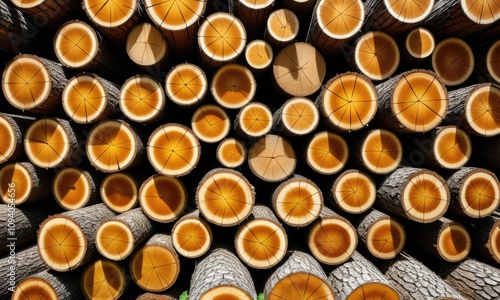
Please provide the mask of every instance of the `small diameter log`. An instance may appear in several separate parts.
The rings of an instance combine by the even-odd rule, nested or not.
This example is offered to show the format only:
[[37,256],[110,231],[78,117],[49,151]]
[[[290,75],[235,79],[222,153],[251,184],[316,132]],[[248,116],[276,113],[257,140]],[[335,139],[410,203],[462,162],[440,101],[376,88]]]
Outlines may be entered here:
[[352,72],[349,72],[337,75],[331,79],[325,84],[316,100],[316,104],[321,114],[322,119],[327,126],[333,130],[344,132],[356,131],[361,129],[367,125],[374,117],[377,111],[378,103],[377,91],[369,78],[363,75]]
[[299,21],[296,15],[291,11],[287,9],[277,9],[271,13],[267,19],[266,26],[265,39],[274,50],[276,51],[291,43],[296,39],[299,32]]
[[36,167],[32,163],[26,162],[16,162],[2,165],[0,169],[0,196],[2,201],[6,204],[13,204],[17,206],[26,203],[38,201],[44,199],[50,195],[50,183],[51,177],[47,171]]
[[255,201],[255,197],[254,188],[246,178],[240,173],[231,169],[218,168],[208,172],[200,181],[196,191],[196,204],[201,213],[210,223],[224,227],[237,225],[246,219],[252,211]]
[[48,217],[40,226],[38,231],[37,244],[41,259],[44,261],[48,268],[60,272],[68,272],[80,266],[93,259],[98,253],[95,243],[95,236],[98,226],[103,222],[115,216],[116,215],[103,204],[98,204],[91,206]]
[[248,43],[245,49],[245,57],[246,65],[249,67],[253,74],[257,74],[262,73],[266,71],[271,67],[274,57],[274,53],[272,48],[270,44],[263,40],[257,39],[259,40],[254,40]]
[[128,257],[133,251],[153,234],[153,225],[147,216],[142,212],[141,208],[136,208],[101,223],[96,232],[95,241],[99,253],[105,257],[114,261],[121,261]]
[[167,42],[160,31],[150,23],[140,23],[133,27],[130,31],[126,40],[126,51],[130,59],[138,66],[148,69],[150,68],[155,69],[159,69],[165,67],[169,57],[170,51]]
[[371,208],[375,202],[376,194],[376,184],[369,174],[354,169],[350,169],[341,173],[332,184],[331,193],[334,205],[340,209],[350,214],[359,214],[364,212]]
[[197,108],[192,115],[191,120],[191,128],[198,139],[206,143],[215,143],[219,142],[229,134],[231,127],[230,118],[222,107],[212,104],[206,104]]
[[295,96],[308,96],[314,93],[320,89],[324,79],[326,71],[326,64],[323,57],[312,45],[305,43],[294,43],[285,47],[277,54],[273,64],[273,70],[274,78],[281,91],[288,95]]
[[431,71],[414,69],[393,77],[382,83],[376,86],[377,91],[379,98],[379,105],[377,115],[377,119],[386,129],[401,132],[426,132],[438,126],[442,121],[446,114],[448,107],[448,95],[446,87],[439,77]]
[[285,256],[288,246],[288,242],[287,233],[269,207],[262,205],[256,205],[246,221],[240,225],[235,235],[235,246],[238,257],[250,267],[258,269],[268,269],[279,263]]
[[500,83],[500,69],[499,65],[500,55],[500,41],[497,41],[493,44],[492,44],[487,53],[486,60],[486,65],[490,76],[498,83]]
[[216,12],[206,17],[198,31],[198,43],[200,50],[201,60],[204,65],[213,68],[219,67],[230,62],[234,62],[244,51],[247,40],[247,35],[245,27],[239,19],[229,13],[221,12]]
[[472,252],[473,256],[494,266],[498,266],[500,263],[500,215],[497,213],[491,216],[476,220],[467,219],[462,221],[462,224],[465,225],[469,232],[471,232],[472,245]]
[[341,135],[326,131],[321,131],[313,136],[307,145],[306,156],[306,161],[310,168],[320,174],[327,175],[338,173],[347,163],[349,156],[349,149],[346,141]]
[[252,102],[241,108],[234,121],[234,126],[235,132],[246,137],[253,138],[258,138],[263,136],[269,133],[272,128],[273,124],[273,115],[271,109],[266,105],[262,103],[258,102]]
[[14,300],[27,300],[44,299],[48,300],[71,299],[76,299],[82,296],[80,286],[80,276],[81,272],[70,272],[69,274],[56,272],[52,270],[46,270],[29,276],[23,280],[16,286],[11,299]]
[[102,200],[110,209],[116,213],[123,213],[135,207],[138,203],[139,185],[142,184],[131,175],[122,172],[107,175],[101,182],[100,187],[100,195]]
[[34,118],[19,115],[15,115],[0,113],[0,140],[4,141],[0,145],[0,164],[17,159],[21,159],[23,155],[24,151],[23,141],[23,137],[29,124],[34,121]]
[[469,78],[473,71],[475,65],[474,54],[471,48],[464,40],[452,37],[454,38],[448,38],[441,41],[437,44],[432,54],[432,67],[434,71],[446,86],[456,86],[462,84]]
[[190,107],[198,104],[204,100],[208,89],[208,81],[204,71],[199,67],[193,64],[188,63],[184,63],[175,66],[169,71],[165,79],[165,92],[167,96],[171,101],[180,106]]
[[364,3],[360,0],[339,1],[327,0],[319,0],[313,11],[312,18],[310,23],[306,40],[317,48],[322,53],[330,55],[336,55],[342,50],[342,46],[346,44],[360,30],[363,25],[365,17],[365,8]]
[[77,164],[81,162],[81,151],[79,143],[80,139],[75,133],[71,126],[69,121],[57,118],[39,118],[30,125],[26,131],[24,138],[24,149],[30,161],[38,167],[47,169]]
[[293,251],[275,270],[266,281],[264,289],[265,298],[270,300],[287,299],[319,299],[332,300],[336,299],[334,292],[322,267],[312,256],[306,253],[297,251]]
[[238,139],[230,138],[226,138],[220,142],[218,146],[216,151],[216,155],[217,159],[222,166],[226,168],[237,168],[241,166],[246,160],[247,154],[247,149],[244,143]]
[[158,174],[150,177],[143,182],[141,186],[138,194],[140,205],[143,211],[148,217],[157,222],[166,223],[172,222],[178,218],[187,206],[188,198],[186,189],[183,183],[180,179],[173,177]]
[[320,116],[318,109],[314,103],[309,99],[305,97],[293,97],[288,100],[277,110],[273,113],[273,132],[293,137],[298,136],[304,136],[314,131],[319,124]]
[[213,240],[212,231],[210,225],[201,215],[199,210],[195,210],[186,214],[178,220],[177,220],[172,229],[172,242],[174,247],[178,254],[188,258],[197,258],[205,254],[210,249]]
[[229,0],[230,12],[240,20],[243,24],[249,36],[257,36],[261,35],[265,28],[265,22],[268,17],[272,12],[275,4],[275,0],[261,0],[257,1],[249,0]]
[[121,86],[119,98],[119,106],[121,111],[128,119],[138,123],[147,123],[149,124],[159,122],[164,117],[166,109],[166,96],[161,84],[148,75],[136,75],[127,79],[123,85]]
[[240,109],[254,99],[256,91],[256,82],[254,77],[249,69],[242,65],[236,64],[227,64],[217,69],[217,70],[213,76],[210,85],[210,90],[214,99],[218,104],[227,109]]
[[313,222],[320,214],[323,204],[323,196],[321,191],[317,185],[312,181],[299,175],[295,175],[278,186],[273,193],[272,198],[272,206],[277,216],[285,223],[290,226],[297,227],[301,227],[306,226]]
[[37,0],[33,1],[17,0],[9,0],[13,5],[25,13],[31,16],[35,20],[36,24],[44,24],[40,26],[48,26],[52,29],[56,29],[64,22],[72,18],[79,8],[80,1],[66,0]]
[[15,54],[30,48],[34,46],[33,38],[37,33],[32,31],[31,24],[28,18],[19,10],[9,6],[4,1],[0,1],[0,32],[2,33],[0,36],[0,49],[1,49],[9,53]]
[[102,121],[92,127],[87,137],[86,144],[86,150],[87,156],[91,164],[97,169],[103,172],[108,173],[118,172],[139,164],[143,157],[144,152],[144,144],[136,130],[131,127],[128,123],[122,120],[115,120],[111,119]]
[[359,139],[358,137],[356,151],[354,154],[355,161],[362,167],[372,173],[379,174],[388,174],[395,170],[399,165],[403,156],[403,148],[398,136],[390,131],[382,129],[375,129],[363,134]]
[[87,267],[82,274],[81,283],[81,290],[85,299],[100,300],[112,300],[119,299],[123,294],[127,285],[127,280],[124,268],[115,262],[103,259],[98,259]]
[[377,258],[387,260],[396,257],[402,250],[406,242],[406,232],[402,224],[396,219],[382,212],[372,208],[365,214],[354,224],[360,239],[361,244],[367,248],[371,255]]
[[81,73],[70,79],[63,91],[62,96],[62,105],[65,112],[70,119],[75,122],[81,124],[88,124],[110,118],[118,112],[119,92],[119,87],[115,84],[94,74],[86,73]]
[[464,167],[454,173],[448,178],[447,182],[451,195],[451,201],[448,210],[451,213],[474,218],[483,218],[492,214],[499,207],[500,201],[500,183],[496,175],[492,172],[486,169],[473,167]]
[[41,114],[52,113],[60,107],[60,101],[62,92],[68,81],[64,70],[61,64],[36,56],[28,54],[19,54],[6,64],[2,77],[2,88],[5,98],[11,105],[20,110]]
[[356,251],[348,261],[337,267],[329,274],[328,282],[332,287],[338,299],[344,299],[348,300],[361,299],[365,300],[372,299],[399,300],[400,296],[396,290],[375,265]]
[[130,261],[130,274],[134,282],[141,288],[146,291],[153,292],[161,292],[166,290],[172,286],[177,280],[180,270],[180,262],[176,252],[172,244],[172,239],[170,235],[157,233],[150,238],[143,247],[134,253]]
[[500,133],[500,118],[497,111],[500,110],[500,86],[492,83],[480,83],[454,90],[448,93],[449,101],[449,108],[445,118],[445,123],[458,124],[471,135],[483,136],[488,137],[494,136]]
[[338,265],[343,263],[351,257],[357,247],[358,239],[355,229],[349,221],[336,213],[325,206],[323,206],[319,216],[315,222],[311,224],[308,235],[308,247],[314,257],[323,264],[330,265]]
[[389,35],[381,31],[371,31],[358,38],[355,45],[353,62],[356,68],[369,78],[373,80],[384,80],[392,76],[399,66],[400,60],[400,53],[399,48],[395,40]]
[[450,193],[445,180],[438,174],[430,170],[410,167],[400,167],[384,180],[377,192],[377,197],[376,204],[382,209],[411,220],[422,223],[431,223],[443,216],[449,206],[450,198]]
[[422,63],[423,61],[431,56],[436,46],[434,37],[431,31],[427,29],[422,27],[418,27],[409,32],[404,40],[404,46],[400,48],[404,54],[404,60],[415,64]]
[[66,210],[75,210],[97,202],[98,198],[97,184],[100,180],[99,176],[96,174],[83,169],[71,167],[66,167],[57,172],[52,181],[52,194],[57,204]]
[[201,155],[201,148],[200,143],[193,131],[184,125],[173,123],[169,123],[160,126],[151,134],[148,141],[147,150],[148,160],[155,170],[164,175],[173,176],[184,176],[191,172],[197,165]]

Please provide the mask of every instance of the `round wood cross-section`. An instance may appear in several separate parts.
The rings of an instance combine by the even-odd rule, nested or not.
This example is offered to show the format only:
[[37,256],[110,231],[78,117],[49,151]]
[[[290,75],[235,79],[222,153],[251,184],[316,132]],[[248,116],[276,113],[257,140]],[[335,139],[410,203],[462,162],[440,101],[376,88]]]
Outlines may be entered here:
[[221,141],[217,148],[216,155],[217,155],[217,159],[224,167],[229,168],[236,168],[240,166],[245,162],[247,155],[247,149],[245,145],[239,140],[232,138],[228,138]]
[[299,21],[296,15],[291,11],[287,9],[277,9],[270,14],[267,20],[266,31],[268,41],[271,45],[276,46],[283,45],[291,42],[296,39],[299,31]]
[[388,285],[383,283],[374,282],[372,283],[366,283],[361,285],[351,292],[344,300],[400,300],[400,296],[394,288]]
[[249,150],[248,163],[251,170],[256,176],[263,180],[271,182],[277,182],[282,181],[292,174],[295,169],[297,161],[295,153],[292,146],[288,141],[277,135],[266,135],[258,140]]
[[179,220],[172,229],[172,242],[175,249],[182,256],[189,258],[197,258],[205,254],[211,247],[213,238],[211,229],[209,224],[200,218],[191,217],[187,217]]
[[115,28],[126,23],[127,21],[131,19],[135,12],[140,1],[134,0],[114,0],[110,1],[100,0],[83,0],[82,5],[84,10],[92,22],[104,28]]
[[227,136],[231,128],[230,120],[228,115],[221,106],[210,104],[206,104],[195,110],[191,118],[191,127],[195,135],[202,141],[208,143],[215,143],[219,142]]
[[421,59],[429,57],[433,52],[435,48],[435,41],[432,32],[425,28],[419,27],[409,32],[405,40],[405,45],[406,49],[411,56],[415,58]]
[[101,300],[111,300],[118,299],[122,296],[126,286],[126,275],[124,270],[118,263],[102,259],[98,259],[86,268],[82,274],[81,285],[82,292],[86,299]]
[[118,220],[109,220],[102,223],[98,228],[96,232],[95,241],[96,247],[101,255],[109,259],[116,261],[123,260],[131,254],[134,248],[134,238],[132,230],[125,222]]
[[255,202],[255,196],[253,188],[248,180],[240,173],[231,169],[215,169],[206,174],[200,182],[196,192],[196,203],[203,216],[210,222],[216,225],[227,227],[235,225],[246,219],[251,212]]
[[65,210],[74,210],[83,207],[87,204],[95,190],[94,183],[89,173],[80,169],[71,167],[69,168],[64,168],[57,173],[53,179],[52,184],[52,193],[57,203]]
[[143,67],[147,67],[154,66],[166,60],[169,52],[167,42],[159,30],[151,24],[147,23],[142,23],[135,26],[128,34],[126,44],[126,50],[129,58],[136,64]]
[[376,198],[376,187],[375,183],[371,177],[365,173],[352,169],[345,171],[339,175],[333,184],[331,192],[332,192],[333,198],[337,206],[344,211],[353,214],[359,214],[364,212],[373,206]]
[[100,45],[97,34],[93,28],[84,22],[78,21],[69,21],[60,27],[58,31],[56,32],[54,40],[54,50],[58,59],[64,66],[77,69],[88,66],[94,60],[98,53]]
[[245,51],[245,58],[248,66],[254,70],[264,70],[271,66],[272,62],[274,58],[273,54],[273,50],[269,43],[263,40],[254,40],[247,44]]
[[324,79],[326,71],[326,64],[323,57],[312,45],[305,43],[294,43],[285,47],[277,54],[273,64],[273,71],[274,77],[279,87],[286,93],[293,96],[307,96],[312,94],[320,89]]
[[160,173],[164,175],[175,176],[182,176],[191,172],[197,166],[201,153],[200,143],[198,139],[191,129],[179,124],[170,123],[161,126],[154,131],[151,135],[148,142],[147,151],[148,158],[152,166]]
[[210,85],[210,89],[215,101],[225,108],[230,109],[239,109],[254,99],[256,91],[256,82],[254,77],[249,69],[239,64],[229,64],[219,68],[214,74]]
[[362,27],[365,14],[363,2],[359,0],[338,1],[330,0],[320,0],[314,13],[319,26],[324,34],[333,39],[344,40],[354,36]]
[[365,34],[356,42],[354,59],[356,65],[363,74],[373,80],[383,80],[393,75],[399,65],[400,59],[400,54],[398,46],[394,39],[389,35],[380,31],[373,31]]
[[[0,168],[0,196],[2,201],[6,204],[12,204],[19,205],[25,202],[29,199],[32,192],[33,182],[29,169],[21,163],[12,163],[4,165]],[[14,200],[12,203],[12,199]]]
[[376,129],[371,131],[370,131],[362,141],[359,150],[361,163],[371,172],[377,174],[387,174],[395,170],[401,162],[403,153],[403,148],[398,136],[389,131],[382,129]]
[[154,122],[160,119],[163,115],[165,110],[166,102],[165,94],[161,85],[151,77],[146,75],[136,75],[126,80],[122,86],[120,91],[119,102],[120,109],[127,118],[138,123],[143,123]]
[[436,246],[438,252],[441,257],[447,261],[452,262],[456,262],[460,261],[464,259],[469,255],[471,248],[471,239],[469,234],[467,230],[464,226],[460,224],[455,222],[451,222],[444,227],[439,233]]
[[368,229],[366,237],[366,246],[370,253],[374,256],[381,259],[391,259],[396,257],[402,250],[406,241],[406,234],[403,226],[395,218],[381,218],[373,223]]
[[117,213],[123,213],[131,209],[137,205],[138,201],[138,190],[139,190],[137,182],[128,174],[124,173],[114,173],[106,176],[101,183],[100,190],[101,199],[111,210]]
[[469,78],[473,71],[475,63],[473,50],[471,48],[464,40],[455,37],[442,40],[441,42],[437,44],[432,54],[432,65],[433,69],[442,81],[449,86],[455,86],[463,83]]
[[500,220],[497,220],[496,224],[497,224],[491,231],[488,241],[489,244],[491,249],[490,252],[493,257],[496,261],[500,263]]
[[488,137],[500,134],[500,86],[492,84],[484,84],[472,90],[465,101],[465,116],[468,124],[476,135],[479,135]]
[[237,117],[237,122],[236,127],[240,130],[246,135],[252,137],[260,137],[267,134],[271,130],[273,123],[273,116],[270,108],[263,103],[257,102],[252,102],[243,107],[240,111]]
[[491,24],[500,19],[500,8],[497,1],[483,0],[478,1],[470,0],[461,0],[460,2],[463,12],[475,23],[484,25]]
[[201,16],[204,12],[206,3],[204,1],[190,0],[169,1],[155,0],[145,0],[144,3],[149,18],[158,26],[162,29],[173,31],[180,31],[184,30],[198,22]]
[[203,70],[199,67],[193,64],[187,63],[176,65],[167,75],[165,81],[165,91],[168,98],[176,104],[182,106],[192,106],[199,103],[204,99],[208,89],[208,83],[207,78]]
[[478,169],[478,170],[471,172],[467,175],[460,188],[459,196],[456,200],[460,202],[460,205],[463,209],[463,211],[467,216],[475,218],[482,218],[491,214],[496,210],[500,202],[500,184],[498,179],[493,172],[483,169]]
[[282,299],[293,300],[305,299],[316,300],[322,299],[323,300],[335,300],[335,295],[330,286],[326,281],[313,274],[300,272],[296,272],[289,275],[277,282],[268,295],[268,300],[278,300]]
[[343,137],[334,133],[326,131],[322,131],[314,135],[307,146],[306,159],[307,164],[315,171],[321,174],[330,175],[338,172],[346,165],[349,155],[349,151],[347,143]]
[[3,143],[0,143],[0,164],[4,163],[8,161],[13,157],[16,152],[16,148],[18,147],[18,141],[21,134],[25,134],[22,132],[18,132],[14,126],[7,118],[0,114],[0,139]]
[[451,125],[453,126],[447,126],[438,131],[434,140],[433,149],[434,159],[443,167],[449,169],[458,169],[466,164],[471,156],[472,152],[472,144],[469,135],[464,131],[458,127]]
[[487,67],[489,73],[495,81],[496,80],[499,84],[500,82],[500,41],[496,41],[490,48],[488,51],[486,59]]
[[320,118],[318,109],[312,101],[304,97],[293,97],[285,102],[282,108],[279,122],[281,122],[285,131],[292,135],[301,136],[307,135],[317,128]]
[[60,299],[57,293],[54,288],[50,283],[45,280],[41,278],[27,278],[20,282],[14,291],[11,299],[16,300],[33,300],[37,299],[54,300],[58,300]]
[[158,222],[167,223],[175,221],[184,210],[187,205],[188,198],[186,189],[182,181],[176,178],[162,175],[153,175],[143,182],[139,191],[139,201],[143,211],[149,218]]
[[404,23],[416,23],[420,22],[424,20],[428,17],[432,10],[434,6],[434,0],[412,0],[408,1],[398,0],[384,0],[385,7],[392,17]]

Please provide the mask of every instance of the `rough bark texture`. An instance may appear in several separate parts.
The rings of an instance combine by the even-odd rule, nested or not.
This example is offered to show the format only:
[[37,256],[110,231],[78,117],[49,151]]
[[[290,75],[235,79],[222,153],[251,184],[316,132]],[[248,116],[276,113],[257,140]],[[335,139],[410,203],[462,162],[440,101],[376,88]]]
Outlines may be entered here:
[[55,120],[59,123],[68,137],[68,145],[69,149],[68,153],[64,159],[56,166],[58,167],[74,165],[79,165],[82,161],[82,150],[80,146],[80,141],[84,140],[79,133],[74,131],[69,121],[64,119],[56,118]]
[[143,293],[145,294],[141,294],[136,300],[177,300],[177,298],[171,296],[158,294],[152,293]]
[[365,22],[364,27],[366,31],[373,30],[377,30],[386,32],[392,36],[396,36],[403,33],[407,32],[419,26],[421,22],[417,22],[413,23],[403,22],[397,19],[389,13],[387,6],[384,1],[376,0],[367,0],[364,2],[365,8]]
[[[47,285],[53,288],[53,289],[60,300],[68,300],[77,299],[81,296],[80,281],[80,277],[81,272],[72,272],[68,274],[64,273],[59,273],[52,270],[46,270],[30,276],[24,279],[17,287],[22,286],[23,282],[27,281],[31,279],[41,279],[46,282]],[[16,293],[22,293],[18,287],[15,292]],[[40,297],[45,298],[43,295]],[[22,296],[18,296],[22,298]]]
[[146,242],[144,246],[146,246],[150,245],[162,247],[167,248],[172,251],[173,255],[177,256],[174,248],[172,242],[171,236],[166,234],[156,233]]
[[140,245],[148,238],[153,234],[153,225],[148,217],[143,213],[141,208],[137,208],[121,214],[112,219],[124,223],[130,230],[133,236],[134,240],[132,241],[135,249]]
[[32,8],[26,8],[20,9],[30,15],[40,23],[48,26],[53,29],[57,29],[62,23],[74,17],[75,12],[78,8],[81,2],[77,0],[46,0]]
[[499,266],[500,262],[500,253],[494,253],[493,245],[497,242],[492,235],[494,231],[500,229],[500,214],[495,215],[481,219],[472,219],[468,218],[461,221],[466,227],[471,234],[472,244],[473,244],[472,251],[473,256],[494,266]]
[[[275,4],[275,1],[271,1],[266,7],[259,8],[255,8],[251,7],[253,1],[243,1],[246,3],[244,4],[239,0],[229,0],[230,8],[230,13],[234,14],[243,24],[247,32],[248,37],[252,39],[262,34],[266,26],[267,19],[273,8]],[[262,6],[262,3],[257,4]]]
[[25,203],[40,201],[44,199],[50,195],[51,187],[50,182],[52,177],[48,171],[39,168],[35,166],[29,162],[19,162],[15,163],[23,166],[30,175],[30,178],[32,186],[26,199],[21,202],[19,198],[15,199],[16,203],[18,206]]
[[10,53],[18,53],[33,46],[33,39],[37,34],[37,30],[34,29],[32,24],[20,10],[10,7],[2,0],[0,3],[0,48]]

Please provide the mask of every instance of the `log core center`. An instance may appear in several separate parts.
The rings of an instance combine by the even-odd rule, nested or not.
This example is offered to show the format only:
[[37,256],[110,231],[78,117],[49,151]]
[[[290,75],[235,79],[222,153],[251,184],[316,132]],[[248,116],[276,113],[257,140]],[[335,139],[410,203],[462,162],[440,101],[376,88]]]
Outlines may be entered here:
[[127,22],[132,16],[136,10],[137,4],[140,1],[132,0],[83,0],[83,7],[85,11],[91,20],[101,26],[107,28],[114,28],[119,26]]
[[57,294],[52,285],[43,279],[39,278],[30,278],[21,282],[16,288],[12,296],[12,300],[34,300],[38,299],[51,300],[58,300],[59,298]]
[[93,61],[97,54],[99,49],[99,41],[96,32],[86,23],[78,21],[70,21],[61,27],[56,34],[54,42],[54,49],[59,60],[65,66],[72,68],[79,68],[87,66]]
[[[31,175],[26,167],[19,163],[13,163],[2,166],[0,170],[0,196],[2,201],[7,204],[11,203],[10,199],[12,194],[9,190],[15,189],[15,199],[14,204],[20,204],[24,202],[28,198],[31,193],[32,188],[33,184]],[[14,188],[10,188],[8,185],[12,183],[15,184]]]
[[68,134],[63,126],[55,119],[39,119],[31,124],[27,130],[24,139],[24,144],[25,150],[30,160],[39,167],[44,168],[51,168],[56,166],[65,159],[70,151]]
[[364,6],[362,2],[358,0],[339,1],[329,0],[321,0],[318,5],[318,7],[315,11],[318,24],[322,31],[332,38],[341,40],[342,39],[346,39],[352,36],[361,29],[365,15]]

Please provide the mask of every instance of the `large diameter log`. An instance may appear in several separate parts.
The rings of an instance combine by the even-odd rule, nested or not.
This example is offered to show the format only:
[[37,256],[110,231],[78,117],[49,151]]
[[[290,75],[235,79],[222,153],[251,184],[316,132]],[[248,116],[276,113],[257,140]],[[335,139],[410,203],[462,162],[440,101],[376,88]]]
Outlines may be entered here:
[[473,243],[472,252],[473,256],[494,266],[500,264],[500,216],[497,212],[492,216],[486,217],[482,219],[474,220],[463,220],[462,222],[471,233],[472,245]]
[[273,132],[284,135],[293,137],[298,136],[304,136],[314,131],[319,124],[320,116],[319,110],[311,100],[305,97],[294,97],[289,99],[277,110],[273,114]]
[[3,141],[0,145],[0,164],[16,159],[20,159],[24,153],[23,138],[26,130],[30,123],[34,121],[34,118],[19,115],[15,115],[0,113],[0,139]]
[[227,109],[240,109],[251,101],[252,101],[256,93],[257,86],[256,85],[256,81],[250,70],[244,66],[239,64],[227,64],[217,69],[210,83],[210,91],[216,102],[223,107]]
[[258,269],[268,269],[279,263],[285,256],[288,246],[288,238],[285,230],[270,208],[263,205],[255,205],[251,213],[246,221],[240,225],[235,235],[235,246],[238,257],[250,267]]
[[177,280],[180,270],[180,262],[176,252],[172,244],[172,239],[170,235],[157,233],[150,238],[143,247],[134,253],[130,261],[130,274],[134,282],[141,288],[146,291],[153,292],[159,292],[164,291],[171,287]]
[[377,91],[379,98],[379,108],[376,116],[384,128],[400,132],[425,132],[437,127],[445,116],[448,108],[448,96],[446,87],[439,77],[431,71],[414,69],[395,76],[376,86]]
[[377,192],[376,191],[376,184],[369,174],[363,172],[355,169],[350,169],[343,172],[337,177],[333,183],[330,191],[330,195],[333,199],[333,204],[340,209],[350,214],[360,214],[365,212],[372,207],[375,202]]
[[165,92],[167,96],[171,101],[180,106],[189,107],[194,106],[203,101],[208,91],[208,81],[204,71],[199,67],[190,63],[184,63],[175,66],[169,71],[165,79]]
[[166,96],[161,84],[148,75],[136,75],[127,79],[121,87],[119,97],[119,106],[122,113],[129,119],[138,123],[154,123],[159,121],[165,115],[166,107]]
[[97,230],[95,237],[96,246],[99,252],[102,255],[107,258],[116,261],[120,261],[128,257],[132,252],[135,249],[153,234],[153,225],[147,216],[142,212],[141,208],[137,208],[121,214],[113,218],[101,223]]
[[271,109],[263,103],[259,102],[251,102],[240,109],[234,121],[234,131],[239,134],[251,138],[258,138],[263,136],[269,133],[273,126],[273,117]]
[[358,38],[355,44],[353,63],[364,75],[373,80],[384,80],[392,76],[399,66],[400,60],[400,53],[399,48],[395,40],[389,35],[381,31],[371,31]]
[[37,244],[41,258],[50,269],[60,272],[66,272],[74,269],[93,259],[98,253],[95,243],[95,236],[98,226],[103,222],[115,216],[116,215],[103,204],[97,204],[91,206],[48,217],[40,226],[37,239]]
[[274,58],[274,52],[270,44],[262,39],[257,39],[250,42],[246,45],[245,52],[245,58],[246,64],[251,70],[254,74],[258,74],[266,72],[271,66]]
[[357,163],[362,167],[372,173],[379,174],[388,174],[395,170],[399,165],[403,156],[403,147],[400,140],[397,135],[388,130],[382,129],[373,129],[368,132],[363,134],[358,138],[354,158]]
[[274,50],[277,51],[287,45],[291,43],[296,39],[299,32],[299,21],[295,13],[287,9],[277,9],[271,13],[267,19],[266,26],[265,39]]
[[197,108],[193,113],[191,117],[191,128],[198,139],[206,143],[215,143],[219,142],[229,134],[231,127],[230,119],[224,109],[218,105],[210,104],[206,104]]
[[196,191],[196,203],[198,208],[204,217],[211,223],[220,226],[233,226],[242,222],[251,214],[255,201],[255,197],[254,188],[246,178],[240,173],[231,169],[220,168],[209,171],[200,181]]
[[222,166],[226,168],[237,168],[241,166],[246,160],[247,156],[247,149],[244,143],[237,139],[231,138],[227,138],[222,140],[217,147],[216,154],[217,159]]
[[247,0],[229,0],[230,12],[238,18],[243,24],[249,36],[256,36],[260,35],[264,30],[265,26],[265,22],[269,15],[272,11],[275,4],[275,0],[261,0],[257,1]]
[[193,272],[190,285],[189,298],[202,300],[217,299],[233,299],[250,300],[257,299],[257,293],[251,276],[248,270],[240,261],[236,256],[227,250],[222,248],[215,249],[207,256],[197,264]]
[[212,231],[210,225],[202,216],[199,210],[195,210],[186,214],[178,220],[175,223],[172,228],[172,240],[173,246],[178,253],[183,256],[189,258],[197,258],[205,254],[210,249],[213,240]]
[[140,23],[133,27],[128,34],[126,42],[126,50],[129,58],[138,66],[148,69],[159,69],[165,66],[168,61],[170,55],[170,51],[167,42],[160,31],[150,23]]
[[346,140],[340,135],[327,131],[322,131],[317,133],[311,138],[306,147],[306,161],[310,168],[320,174],[329,175],[337,173],[342,169],[343,169],[347,162],[349,157],[349,149]]
[[51,178],[48,172],[36,167],[32,164],[28,162],[17,162],[3,165],[0,169],[0,196],[3,203],[17,206],[26,203],[38,201],[43,199],[50,195],[50,182]]
[[264,288],[264,292],[266,299],[272,300],[283,299],[319,299],[332,300],[336,299],[334,292],[327,277],[320,264],[310,255],[304,252],[294,251],[288,256],[282,262],[269,277],[266,282]]
[[83,272],[81,279],[81,290],[83,295],[86,299],[99,300],[112,300],[119,299],[123,294],[127,285],[127,280],[124,268],[115,262],[103,259],[98,259],[89,265]]
[[9,0],[13,5],[27,14],[33,17],[36,21],[48,26],[53,29],[57,29],[62,23],[72,18],[72,17],[76,12],[79,7],[80,1],[68,0],[39,0],[33,1],[13,0]]
[[99,178],[97,174],[83,169],[71,167],[66,167],[57,172],[52,181],[52,194],[57,204],[66,210],[73,210],[81,208],[90,204],[95,204],[98,196],[97,186]]
[[356,231],[352,224],[346,219],[325,206],[324,205],[317,220],[310,225],[308,236],[308,247],[314,257],[319,261],[327,265],[335,265],[342,264],[350,258],[356,249],[358,242]]
[[116,213],[123,213],[135,207],[138,203],[139,186],[142,182],[140,182],[130,174],[122,172],[109,174],[101,181],[99,191],[102,202],[106,204],[110,209]]
[[471,48],[464,40],[454,37],[452,38],[448,38],[441,41],[436,45],[432,55],[432,67],[434,71],[442,81],[442,82],[448,86],[456,86],[465,82],[472,74],[475,64],[474,54]]
[[80,283],[80,276],[81,272],[72,272],[68,274],[56,272],[53,270],[45,270],[27,277],[17,285],[12,295],[12,300],[43,299],[51,300],[66,299],[76,299],[81,296]]
[[0,37],[0,49],[1,49],[9,53],[18,53],[33,46],[33,38],[37,33],[33,31],[31,23],[23,13],[17,9],[8,6],[4,1],[0,1],[0,24],[0,31],[2,34]]
[[450,200],[450,193],[445,180],[438,174],[429,170],[410,167],[400,167],[384,180],[377,192],[377,197],[376,204],[382,209],[393,213],[405,218],[422,223],[430,223],[442,217],[448,208]]
[[361,255],[359,252],[355,252],[348,261],[337,267],[329,274],[328,280],[336,294],[339,299],[351,300],[358,299],[374,299],[399,300],[400,296],[397,291],[374,264]]
[[422,27],[418,27],[410,31],[406,36],[404,40],[404,47],[401,49],[404,54],[403,60],[416,64],[420,63],[426,59],[431,56],[435,48],[435,40],[433,35],[431,31],[427,29]]

